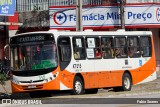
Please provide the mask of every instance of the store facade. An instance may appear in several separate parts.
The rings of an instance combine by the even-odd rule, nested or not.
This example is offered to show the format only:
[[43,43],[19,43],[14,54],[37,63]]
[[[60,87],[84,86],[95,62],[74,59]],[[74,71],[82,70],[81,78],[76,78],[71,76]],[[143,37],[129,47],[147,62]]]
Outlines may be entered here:
[[[159,66],[160,64],[160,55],[159,57],[160,51],[160,7],[159,9],[160,4],[155,4],[149,3],[147,4],[132,4],[125,5],[124,11],[125,22],[125,26],[126,30],[131,31],[135,30],[136,31],[152,31],[152,32],[154,36],[155,49],[156,53],[157,66]],[[96,31],[96,30],[111,31],[121,28],[121,21],[119,9],[119,5],[110,6],[108,5],[106,5],[101,6],[94,6],[90,7],[90,6],[83,7],[82,14],[82,19],[83,29],[92,29]],[[53,6],[49,8],[50,22],[50,29],[67,30],[76,30],[75,25],[76,27],[76,10],[74,6],[62,6],[58,7]]]

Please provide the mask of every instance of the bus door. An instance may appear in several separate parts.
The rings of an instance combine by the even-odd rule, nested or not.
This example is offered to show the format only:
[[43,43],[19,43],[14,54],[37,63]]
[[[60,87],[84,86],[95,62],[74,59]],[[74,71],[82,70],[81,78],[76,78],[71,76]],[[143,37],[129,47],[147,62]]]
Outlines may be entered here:
[[59,54],[60,68],[62,72],[69,64],[71,60],[71,47],[70,38],[65,36],[60,36],[58,39],[58,50]]

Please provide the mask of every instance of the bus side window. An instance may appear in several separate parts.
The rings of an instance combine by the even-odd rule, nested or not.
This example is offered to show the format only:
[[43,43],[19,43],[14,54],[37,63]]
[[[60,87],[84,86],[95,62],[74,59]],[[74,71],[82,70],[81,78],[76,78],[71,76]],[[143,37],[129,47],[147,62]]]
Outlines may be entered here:
[[128,56],[132,58],[136,57],[140,57],[140,53],[139,40],[138,36],[130,36],[132,37],[128,37],[127,40],[128,52]]
[[86,50],[87,56],[87,58],[91,59],[95,58],[98,59],[96,58],[101,58],[102,56],[100,45],[100,42],[99,37],[86,37],[86,42],[87,50],[86,48],[87,52]]
[[71,58],[71,53],[72,55],[71,50],[70,38],[65,36],[60,36],[58,39],[58,48],[59,52],[60,64],[60,69],[63,70],[69,65]]
[[113,58],[114,58],[114,45],[113,38],[111,37],[101,37],[101,43],[102,55],[104,59]]
[[116,37],[115,40],[115,56],[118,58],[126,58],[127,56],[127,49],[126,38],[124,37]]
[[70,46],[62,46],[61,49],[62,61],[70,61],[71,55],[71,50]]
[[86,58],[86,54],[85,50],[84,39],[83,37],[73,37],[72,42],[73,40],[73,45],[74,59],[77,60],[82,60]]
[[151,37],[147,36],[143,36],[145,37],[140,37],[140,42],[141,46],[140,44],[141,48],[141,53],[143,57],[150,57],[152,55],[151,48],[152,47],[151,42]]

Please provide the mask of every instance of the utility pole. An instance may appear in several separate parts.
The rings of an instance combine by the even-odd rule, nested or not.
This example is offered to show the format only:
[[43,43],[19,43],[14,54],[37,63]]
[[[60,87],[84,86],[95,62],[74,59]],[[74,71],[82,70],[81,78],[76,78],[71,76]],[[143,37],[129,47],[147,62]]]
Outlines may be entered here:
[[124,0],[120,0],[120,12],[121,24],[121,28],[124,29],[125,29],[125,24],[124,11]]
[[82,18],[82,0],[77,0],[76,13],[76,31],[83,31]]

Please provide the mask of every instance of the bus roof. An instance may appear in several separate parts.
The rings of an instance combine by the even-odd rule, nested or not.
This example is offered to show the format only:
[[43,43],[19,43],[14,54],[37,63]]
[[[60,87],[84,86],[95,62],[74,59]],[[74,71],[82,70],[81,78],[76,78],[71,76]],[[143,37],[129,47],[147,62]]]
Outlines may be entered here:
[[16,36],[31,34],[35,34],[39,33],[43,34],[41,33],[51,33],[55,35],[60,35],[65,36],[63,35],[68,36],[80,36],[84,35],[88,36],[92,35],[91,36],[95,35],[94,36],[98,35],[99,36],[104,36],[104,35],[108,36],[106,35],[111,36],[126,36],[124,35],[128,36],[139,35],[137,36],[146,35],[152,35],[152,32],[150,31],[127,31],[123,30],[111,31],[94,31],[90,30],[82,31],[64,31],[52,30],[48,30],[50,31],[45,31],[31,32],[23,33],[15,35]]

